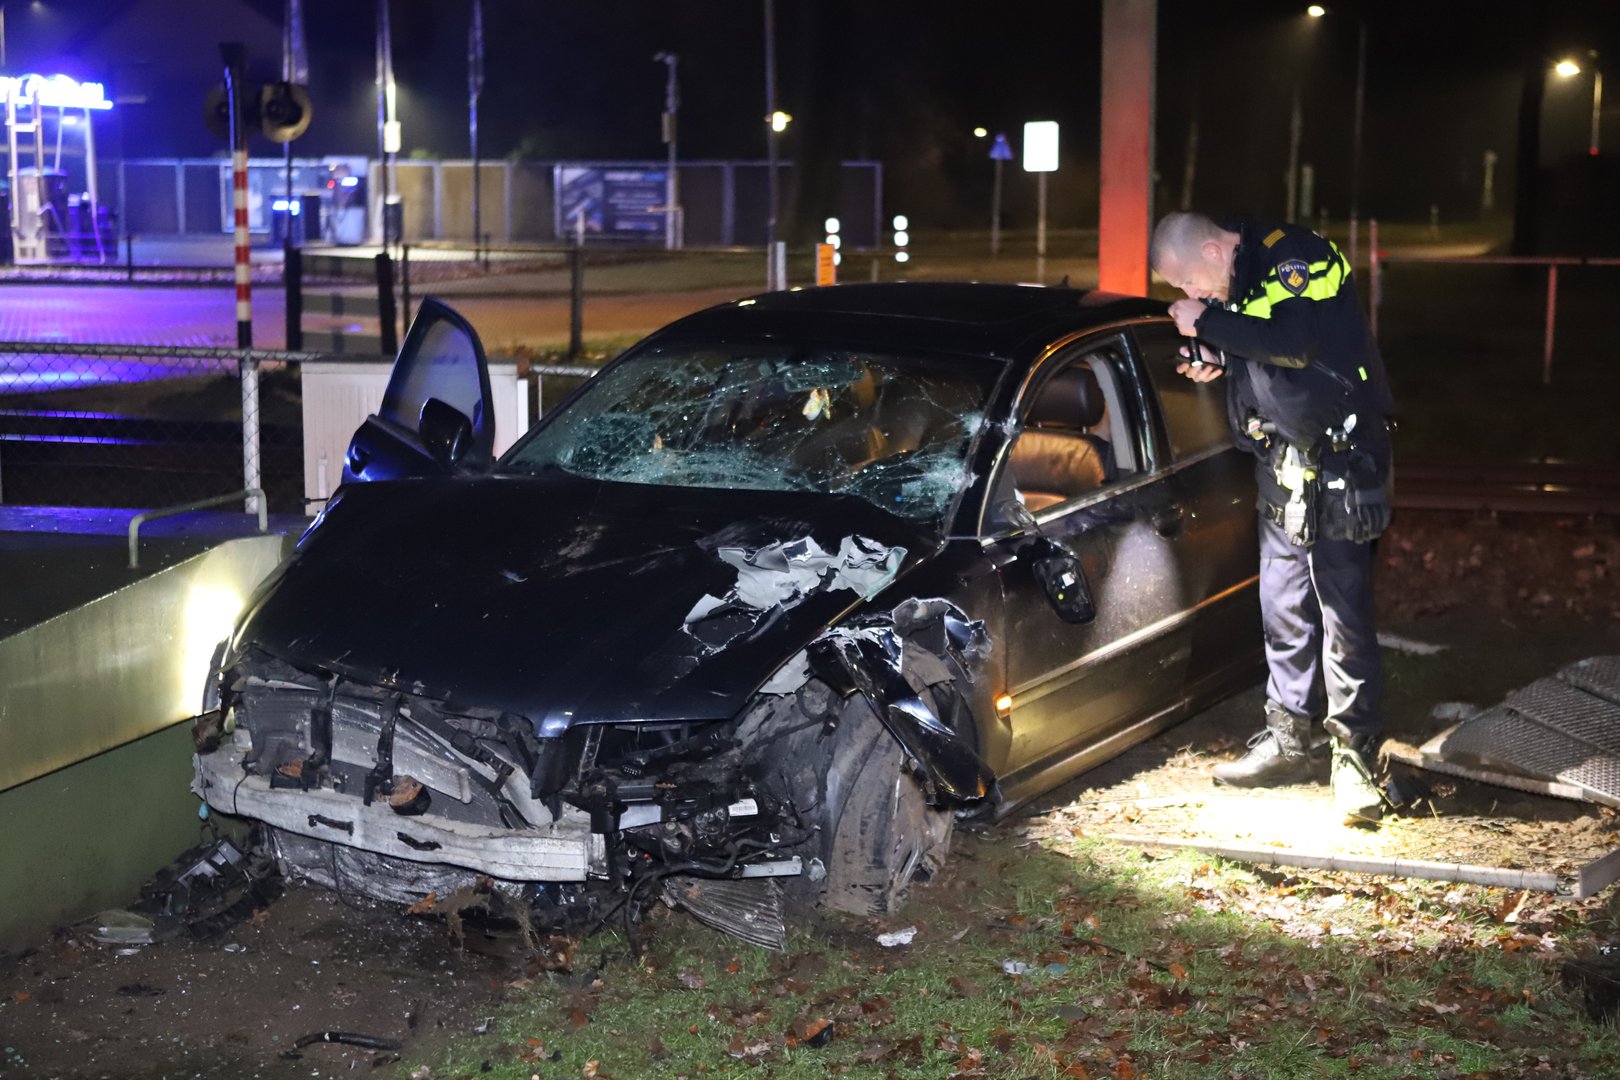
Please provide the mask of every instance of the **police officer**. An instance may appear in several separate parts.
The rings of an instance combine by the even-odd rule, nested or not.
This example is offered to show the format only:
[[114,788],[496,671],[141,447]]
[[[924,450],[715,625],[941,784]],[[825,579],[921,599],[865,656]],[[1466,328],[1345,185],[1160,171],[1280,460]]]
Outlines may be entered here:
[[1331,740],[1334,801],[1348,822],[1377,822],[1383,805],[1373,774],[1382,727],[1379,700],[1381,678],[1370,587],[1371,543],[1387,525],[1390,449],[1386,422],[1391,404],[1384,368],[1356,295],[1349,264],[1334,244],[1304,227],[1236,222],[1218,224],[1202,214],[1170,213],[1155,228],[1150,255],[1155,270],[1188,297],[1170,305],[1170,314],[1190,343],[1177,370],[1198,383],[1227,378],[1228,417],[1235,442],[1256,456],[1260,520],[1260,596],[1268,670],[1265,729],[1253,738],[1243,759],[1215,767],[1216,781],[1237,786],[1262,787],[1304,781],[1313,776],[1311,723],[1322,720]]

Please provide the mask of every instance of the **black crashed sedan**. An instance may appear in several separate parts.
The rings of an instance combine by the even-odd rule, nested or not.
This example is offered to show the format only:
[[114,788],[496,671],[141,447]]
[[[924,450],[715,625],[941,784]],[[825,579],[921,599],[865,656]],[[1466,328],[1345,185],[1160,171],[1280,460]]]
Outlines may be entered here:
[[289,557],[259,588],[217,656],[195,732],[197,791],[214,810],[251,819],[286,873],[329,886],[406,903],[480,882],[536,917],[564,924],[661,899],[759,944],[778,945],[794,901],[859,913],[890,913],[943,864],[958,815],[1000,815],[1256,678],[1259,666],[1254,490],[1250,462],[1227,437],[1222,391],[1175,375],[1179,338],[1159,303],[1068,288],[898,282],[771,293],[720,305],[672,323],[610,363],[496,459],[489,376],[477,334],[450,307],[428,300],[411,327],[380,408],[353,436],[342,484]]

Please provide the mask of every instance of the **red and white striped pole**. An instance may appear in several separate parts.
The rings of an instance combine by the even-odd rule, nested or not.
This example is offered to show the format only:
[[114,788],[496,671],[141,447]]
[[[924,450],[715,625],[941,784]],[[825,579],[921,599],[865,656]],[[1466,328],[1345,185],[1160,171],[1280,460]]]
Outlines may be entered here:
[[233,166],[233,196],[235,259],[235,287],[238,348],[252,348],[250,253],[247,190],[247,134],[242,114],[243,70],[245,66],[245,49],[239,45],[225,45],[221,47],[225,62],[225,87],[229,110],[229,121]]
[[248,172],[247,168],[248,154],[246,148],[235,148],[233,152],[233,204],[235,228],[235,287],[238,348],[252,348],[250,250],[247,187]]
[[[233,199],[235,254],[235,287],[238,349],[252,349],[250,256],[247,190],[248,170],[247,133],[243,115],[243,82],[246,63],[246,49],[241,43],[220,46],[225,69],[225,86],[229,109],[229,123],[233,165]],[[260,453],[259,394],[257,363],[252,357],[244,354],[238,362],[242,396],[244,488],[249,491],[259,489],[262,482]],[[257,511],[257,498],[249,495],[245,508],[250,513]]]

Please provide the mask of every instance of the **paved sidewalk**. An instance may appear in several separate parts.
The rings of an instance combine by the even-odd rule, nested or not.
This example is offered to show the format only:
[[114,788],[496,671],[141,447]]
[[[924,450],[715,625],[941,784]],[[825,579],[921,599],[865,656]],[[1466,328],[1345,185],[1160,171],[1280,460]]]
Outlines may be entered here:
[[[204,288],[31,284],[0,286],[0,340],[233,347],[237,343],[232,287]],[[530,297],[513,295],[448,298],[471,321],[489,349],[554,346],[568,343],[569,309],[567,297]],[[643,335],[684,315],[756,291],[732,286],[689,291],[587,298],[583,327],[587,338]],[[285,347],[284,293],[278,287],[259,287],[253,293],[254,346],[273,349]],[[376,321],[356,318],[332,320],[311,316],[306,327],[338,325],[352,334],[376,333]]]

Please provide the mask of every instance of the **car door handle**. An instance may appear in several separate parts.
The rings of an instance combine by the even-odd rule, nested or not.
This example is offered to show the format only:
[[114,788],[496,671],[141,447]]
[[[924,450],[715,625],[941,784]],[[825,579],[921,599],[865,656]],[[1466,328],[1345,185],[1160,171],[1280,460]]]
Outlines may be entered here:
[[1158,534],[1167,538],[1179,535],[1183,529],[1184,509],[1180,504],[1172,504],[1153,513],[1151,520],[1153,527]]

